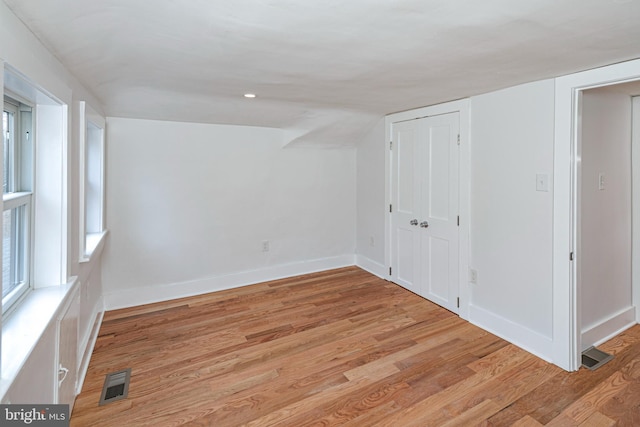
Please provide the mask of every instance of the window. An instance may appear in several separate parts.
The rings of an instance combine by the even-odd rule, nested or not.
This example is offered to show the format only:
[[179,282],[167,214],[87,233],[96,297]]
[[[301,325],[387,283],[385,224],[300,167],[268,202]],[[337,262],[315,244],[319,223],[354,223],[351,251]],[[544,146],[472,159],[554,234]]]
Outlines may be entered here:
[[32,82],[20,72],[0,59],[4,74],[0,79],[2,83],[3,108],[2,113],[3,167],[0,171],[3,176],[3,239],[2,316],[1,322],[2,342],[0,394],[16,377],[30,353],[66,299],[77,287],[69,275],[69,258],[70,246],[68,241],[70,220],[69,203],[70,171],[69,164],[69,105],[72,95],[63,90],[66,99],[61,99]]
[[84,118],[81,122],[83,128],[81,133],[84,137],[81,144],[82,148],[81,152],[83,167],[81,168],[83,175],[81,182],[82,211],[81,218],[81,249],[82,247],[81,258],[85,260],[89,258],[102,238],[104,230],[104,131],[105,120],[82,101],[80,107],[81,115],[84,114]]
[[32,135],[32,108],[11,98],[5,98],[3,112],[3,176],[2,267],[2,314],[10,309],[30,287],[31,221],[33,156]]

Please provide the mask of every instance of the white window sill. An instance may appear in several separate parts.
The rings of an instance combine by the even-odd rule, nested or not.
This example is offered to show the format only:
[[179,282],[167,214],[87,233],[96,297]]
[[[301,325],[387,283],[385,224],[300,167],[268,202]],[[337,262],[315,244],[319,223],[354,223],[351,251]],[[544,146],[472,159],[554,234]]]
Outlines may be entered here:
[[81,257],[79,261],[81,263],[89,262],[96,257],[100,257],[104,247],[104,243],[109,230],[105,230],[98,233],[89,233],[86,235],[85,252]]
[[12,313],[6,318],[2,320],[1,364],[0,369],[1,376],[0,381],[0,402],[5,395],[44,332],[52,321],[58,317],[60,309],[64,306],[66,298],[75,288],[77,281],[75,277],[69,283],[58,286],[54,286],[32,290]]

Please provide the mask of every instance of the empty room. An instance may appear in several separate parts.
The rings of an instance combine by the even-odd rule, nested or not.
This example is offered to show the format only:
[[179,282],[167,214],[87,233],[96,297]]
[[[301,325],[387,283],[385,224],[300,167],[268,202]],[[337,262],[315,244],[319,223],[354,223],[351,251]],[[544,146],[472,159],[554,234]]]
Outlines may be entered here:
[[640,0],[498,0],[305,2],[289,0],[202,1],[198,0],[0,0],[0,94],[3,99],[3,257],[0,357],[0,425],[119,426],[441,426],[640,425],[640,172]]

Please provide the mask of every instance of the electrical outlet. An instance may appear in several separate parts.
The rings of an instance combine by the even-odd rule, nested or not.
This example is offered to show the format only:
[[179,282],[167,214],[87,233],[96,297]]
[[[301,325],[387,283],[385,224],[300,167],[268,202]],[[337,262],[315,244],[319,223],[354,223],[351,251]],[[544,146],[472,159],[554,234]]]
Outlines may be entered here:
[[477,274],[477,270],[469,268],[469,279],[470,283],[477,283],[478,276]]
[[268,252],[270,249],[270,244],[268,240],[264,240],[263,242],[262,240],[262,251],[264,252]]

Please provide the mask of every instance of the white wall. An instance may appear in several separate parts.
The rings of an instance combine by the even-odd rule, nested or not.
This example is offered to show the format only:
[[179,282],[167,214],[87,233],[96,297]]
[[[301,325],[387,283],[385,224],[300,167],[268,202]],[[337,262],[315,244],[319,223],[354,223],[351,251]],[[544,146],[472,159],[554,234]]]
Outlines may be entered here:
[[[614,325],[612,329],[605,327],[606,322],[616,323],[616,318],[632,307],[631,267],[631,96],[605,88],[585,90],[582,97],[581,170],[579,252],[579,295],[581,319],[582,350],[618,331],[619,327]],[[604,174],[604,189],[599,188],[599,174]],[[626,317],[634,320],[636,314],[631,311]]]
[[[552,191],[554,111],[554,80],[546,80],[515,87],[471,98],[471,188],[470,267],[477,270],[477,284],[471,284],[470,321],[496,333],[546,359],[551,360],[552,327]],[[536,174],[548,174],[550,192],[536,192]]]
[[[107,226],[110,231],[104,254],[103,283],[108,307],[118,307],[210,291],[315,270],[353,264],[355,248],[356,169],[354,149],[328,150],[309,148],[282,148],[283,133],[278,129],[109,118],[107,128]],[[262,252],[262,241],[269,241],[270,252]]]
[[389,148],[385,140],[385,122],[383,117],[369,132],[357,146],[357,231],[356,248],[358,265],[379,276],[385,276],[384,244],[385,233],[384,235],[385,217],[389,209],[385,205],[385,150]]

